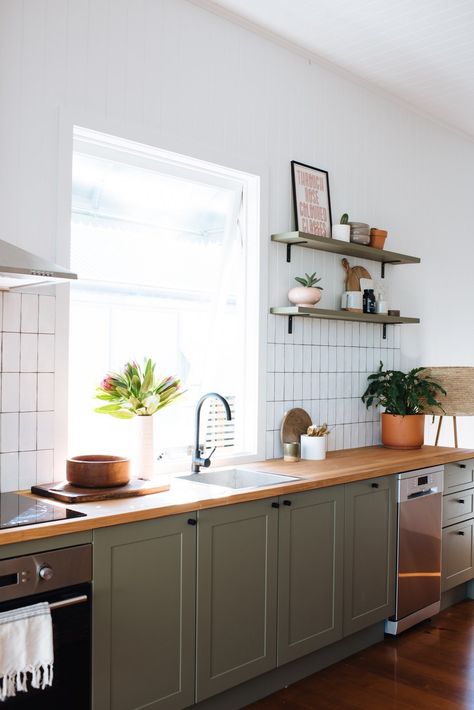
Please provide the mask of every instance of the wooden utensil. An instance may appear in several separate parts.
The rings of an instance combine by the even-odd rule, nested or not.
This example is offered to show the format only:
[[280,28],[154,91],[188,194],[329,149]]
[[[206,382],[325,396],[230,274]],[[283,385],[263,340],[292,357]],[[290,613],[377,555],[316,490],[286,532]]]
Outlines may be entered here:
[[360,266],[351,267],[347,259],[343,257],[342,261],[342,265],[346,272],[346,284],[345,291],[360,291],[360,278],[366,278],[370,279],[372,278],[369,272],[364,267]]

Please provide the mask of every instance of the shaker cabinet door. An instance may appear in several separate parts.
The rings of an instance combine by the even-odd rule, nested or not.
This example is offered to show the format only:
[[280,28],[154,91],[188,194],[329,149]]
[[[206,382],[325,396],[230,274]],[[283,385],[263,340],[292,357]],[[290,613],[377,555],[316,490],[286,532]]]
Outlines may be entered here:
[[388,476],[353,483],[345,485],[345,550],[344,573],[344,636],[356,632],[388,617],[394,613],[395,597],[396,541],[396,512],[395,477]]
[[474,520],[471,519],[443,529],[442,546],[442,571],[441,586],[443,592],[474,578]]
[[195,519],[195,514],[187,514],[105,528],[94,532],[93,680],[93,710],[137,710],[145,707],[149,710],[178,710],[194,703],[195,585],[195,550],[196,528],[188,524],[188,519]]
[[279,538],[278,629],[278,666],[319,649],[342,638],[344,487],[338,486],[288,495],[280,498]]
[[207,698],[272,669],[276,664],[277,535],[278,511],[275,498],[198,511],[197,631],[197,658],[196,697],[197,701]]

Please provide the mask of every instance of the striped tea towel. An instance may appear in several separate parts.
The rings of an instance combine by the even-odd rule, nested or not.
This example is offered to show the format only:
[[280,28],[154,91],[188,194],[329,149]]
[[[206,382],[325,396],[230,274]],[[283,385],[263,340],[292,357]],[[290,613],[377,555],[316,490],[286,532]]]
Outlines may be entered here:
[[31,674],[31,687],[43,689],[47,686],[52,685],[54,656],[51,612],[47,601],[33,605],[0,613],[0,701],[16,695],[17,691],[28,691],[28,674]]

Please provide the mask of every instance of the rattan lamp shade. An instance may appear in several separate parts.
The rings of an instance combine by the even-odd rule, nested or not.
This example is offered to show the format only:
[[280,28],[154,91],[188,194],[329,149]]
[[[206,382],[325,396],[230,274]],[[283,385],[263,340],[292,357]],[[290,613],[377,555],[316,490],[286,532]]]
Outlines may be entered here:
[[474,416],[474,367],[428,367],[423,374],[438,383],[448,392],[445,398],[442,394],[438,399],[442,405],[444,412],[438,408],[431,410],[426,410],[425,413],[430,414],[452,416]]

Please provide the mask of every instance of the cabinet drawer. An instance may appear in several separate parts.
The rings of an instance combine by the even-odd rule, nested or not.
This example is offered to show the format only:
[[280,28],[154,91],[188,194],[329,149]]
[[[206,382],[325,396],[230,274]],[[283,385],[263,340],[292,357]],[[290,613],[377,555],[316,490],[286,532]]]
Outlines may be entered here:
[[468,460],[447,464],[445,467],[444,490],[445,493],[449,493],[467,488],[474,484],[474,462],[473,458]]
[[444,496],[443,501],[443,526],[445,527],[468,519],[474,515],[474,488],[466,490]]
[[468,521],[443,529],[442,564],[442,591],[448,590],[464,582],[471,580],[474,576],[473,567],[473,538],[474,520],[468,520]]

